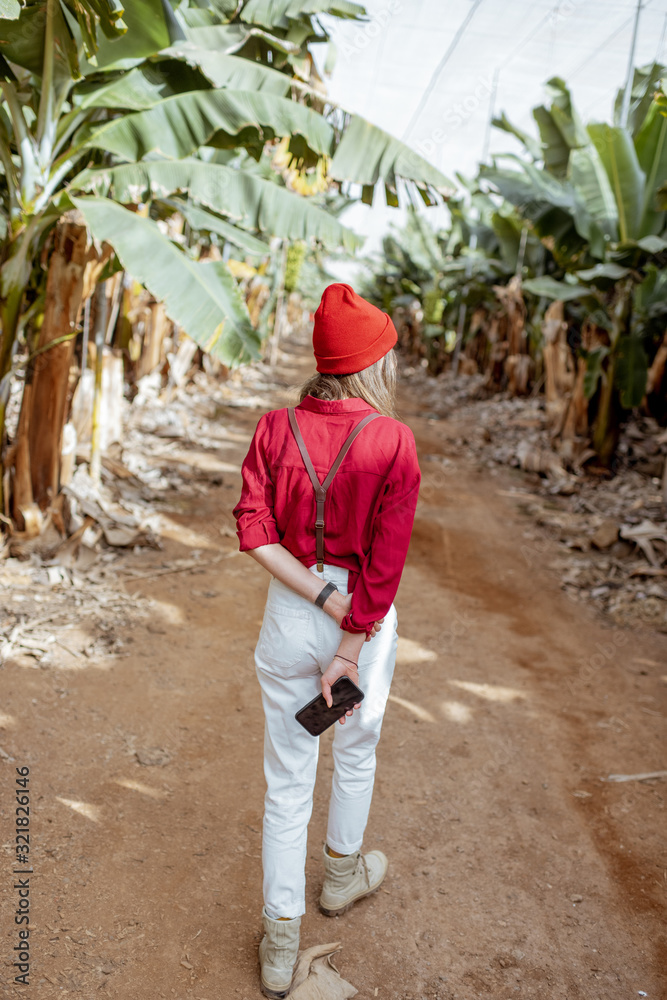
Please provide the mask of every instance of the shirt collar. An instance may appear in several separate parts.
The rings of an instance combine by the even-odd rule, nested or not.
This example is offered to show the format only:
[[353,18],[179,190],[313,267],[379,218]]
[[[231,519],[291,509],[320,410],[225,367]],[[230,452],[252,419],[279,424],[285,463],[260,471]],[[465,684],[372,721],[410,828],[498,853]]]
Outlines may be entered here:
[[335,400],[323,400],[308,394],[296,408],[308,410],[312,412],[327,413],[337,413],[350,411],[367,410],[373,410],[375,409],[362,399],[357,397]]

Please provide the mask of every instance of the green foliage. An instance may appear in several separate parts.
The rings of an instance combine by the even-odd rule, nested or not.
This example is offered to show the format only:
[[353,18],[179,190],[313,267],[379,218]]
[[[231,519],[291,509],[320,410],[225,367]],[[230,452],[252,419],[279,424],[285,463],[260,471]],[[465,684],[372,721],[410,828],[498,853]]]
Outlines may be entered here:
[[602,363],[609,353],[608,348],[604,347],[600,347],[586,353],[586,370],[584,378],[584,394],[586,399],[591,399],[597,390],[598,385],[603,373]]
[[[419,298],[424,312],[423,337],[429,351],[434,342],[444,347],[464,303],[470,313],[481,306],[486,316],[499,308],[493,286],[506,284],[515,273],[521,273],[527,309],[526,334],[539,364],[541,317],[547,301],[563,301],[567,323],[575,328],[595,324],[598,343],[594,349],[579,348],[586,363],[584,391],[595,415],[594,442],[602,461],[609,461],[622,414],[641,403],[646,390],[647,371],[667,328],[667,95],[654,89],[665,69],[655,65],[635,71],[628,128],[606,123],[581,124],[566,84],[556,77],[548,82],[549,101],[534,110],[539,139],[514,126],[503,113],[493,123],[522,142],[524,154],[497,156],[491,165],[482,165],[475,181],[465,182],[466,196],[449,200],[451,222],[446,231],[428,234],[411,219],[402,233],[385,238],[382,257],[372,263],[374,272],[365,289],[382,308],[391,310],[407,291]],[[442,303],[442,312],[435,313],[434,304]]]
[[112,245],[124,267],[135,279],[151,288],[156,296],[164,302],[165,309],[202,348],[227,364],[259,357],[259,341],[250,324],[245,301],[235,281],[226,266],[220,261],[195,262],[180,248],[163,237],[156,223],[135,213],[130,213],[109,199],[88,197],[71,199],[83,214],[94,236],[100,243],[104,241]]
[[[3,332],[0,368],[1,381],[12,362],[22,309],[30,303],[33,267],[61,213],[76,204],[86,217],[88,198],[98,230],[113,234],[126,261],[131,256],[112,208],[101,221],[100,195],[126,205],[148,203],[151,216],[162,220],[179,210],[189,219],[191,233],[217,235],[257,255],[263,242],[257,236],[313,241],[353,251],[362,241],[338,221],[326,196],[304,197],[289,187],[271,161],[277,139],[286,139],[292,170],[321,169],[323,175],[368,184],[367,174],[355,176],[355,164],[344,141],[348,131],[363,132],[362,164],[373,164],[373,179],[394,188],[399,178],[428,198],[447,188],[447,179],[386,133],[324,102],[308,46],[311,41],[327,39],[315,17],[319,12],[346,18],[364,18],[364,8],[347,0],[237,4],[221,0],[135,0],[124,10],[118,0],[41,0],[19,7],[5,0],[0,12],[2,103],[0,109],[0,323]],[[217,296],[219,336],[214,349],[231,364],[243,362],[251,345],[230,294]],[[165,232],[143,226],[130,211],[126,229],[150,233],[155,255],[190,275],[186,254],[177,255]],[[188,306],[187,282],[172,281],[166,309],[196,341],[202,337]],[[147,261],[141,273],[156,296],[163,286]],[[234,282],[224,263],[218,268],[227,293]]]
[[648,357],[640,339],[634,336],[621,336],[616,346],[616,360],[614,372],[615,384],[620,393],[621,404],[626,410],[639,406],[645,394],[648,370]]

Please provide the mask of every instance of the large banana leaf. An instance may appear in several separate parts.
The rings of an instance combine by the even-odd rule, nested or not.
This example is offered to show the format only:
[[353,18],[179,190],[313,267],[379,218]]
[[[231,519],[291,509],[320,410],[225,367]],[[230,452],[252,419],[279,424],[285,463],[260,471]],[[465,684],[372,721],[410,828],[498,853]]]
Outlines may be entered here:
[[110,121],[90,134],[85,141],[85,146],[106,150],[128,161],[136,161],[157,150],[165,156],[177,159],[191,155],[202,145],[208,145],[216,134],[237,135],[243,132],[266,138],[296,134],[303,137],[310,150],[319,155],[330,152],[333,138],[333,128],[323,117],[304,105],[275,95],[244,90],[221,89],[213,91],[197,91],[167,98],[151,108]]
[[[537,224],[546,214],[556,209],[570,220],[577,206],[576,194],[571,184],[528,163],[519,161],[520,170],[511,170],[483,165],[480,168],[480,176],[492,183],[506,200],[517,207],[523,216]],[[540,235],[549,235],[545,232]]]
[[292,85],[292,79],[287,75],[253,60],[243,58],[210,46],[209,30],[205,35],[206,45],[199,44],[197,36],[191,31],[188,40],[166,51],[171,55],[201,69],[206,78],[217,88],[225,87],[272,93],[283,97],[287,95]]
[[188,91],[201,89],[205,82],[199,74],[186,65],[172,60],[164,60],[157,64],[147,62],[129,71],[113,76],[103,82],[83,82],[76,87],[72,96],[74,106],[83,109],[95,107],[133,111],[147,110],[168,97]]
[[[127,32],[123,39],[123,45],[117,45],[112,38],[97,35],[97,52],[87,63],[81,62],[84,75],[104,69],[128,69],[165,48],[182,36],[182,32],[177,23],[168,0],[131,0],[123,5],[114,0],[105,0],[122,11],[123,20],[127,27]],[[72,0],[72,6],[80,4],[81,0]]]
[[201,348],[229,365],[259,357],[259,337],[251,326],[245,302],[236,282],[222,261],[195,262],[161,233],[156,223],[124,208],[105,198],[82,197],[71,200],[82,213],[96,240],[109,243],[113,247],[123,266],[133,278],[146,286],[156,298],[163,301],[167,313]]
[[630,273],[628,268],[619,265],[612,262],[601,262],[590,268],[583,269],[576,272],[577,277],[585,281],[594,281],[597,279],[605,279],[618,280]]
[[525,213],[529,218],[533,218],[533,213],[529,207],[537,203],[537,194],[530,179],[523,171],[506,169],[482,164],[480,168],[480,177],[490,182],[507,201],[516,206],[526,209]]
[[163,198],[175,192],[188,192],[193,199],[255,231],[288,239],[315,239],[332,248],[341,246],[353,252],[363,241],[331,215],[313,203],[262,177],[220,164],[191,159],[180,161],[157,161],[86,170],[75,177],[71,184],[72,191],[85,190],[114,197],[120,203],[145,201],[150,198]]
[[552,96],[551,113],[553,120],[571,150],[587,144],[589,140],[584,127],[573,105],[570,92],[562,78],[554,77],[547,82],[547,92]]
[[498,243],[501,258],[512,272],[516,270],[521,242],[522,227],[516,218],[507,217],[497,212],[492,215],[492,227]]
[[663,253],[667,248],[667,240],[654,234],[650,234],[637,240],[637,246],[648,253],[653,254]]
[[568,180],[562,179],[536,167],[532,164],[524,162],[522,168],[532,183],[533,197],[571,213],[575,211],[576,203],[575,191]]
[[569,90],[561,79],[555,77],[548,81],[547,88],[552,100],[550,109],[540,105],[532,110],[540,133],[545,170],[563,178],[566,174],[571,150],[587,144],[588,138],[573,107]]
[[214,9],[216,16],[226,21],[232,17],[236,12],[239,5],[237,0],[209,0],[209,6]]
[[[635,139],[644,122],[652,102],[654,93],[666,68],[657,62],[634,69],[628,117],[628,126]],[[614,125],[621,125],[620,117],[625,91],[625,85],[617,91],[614,107]]]
[[656,235],[662,232],[665,225],[665,214],[658,209],[656,197],[659,185],[663,183],[667,175],[667,119],[659,113],[658,105],[654,103],[650,107],[643,123],[636,136],[635,147],[639,164],[646,177],[643,205],[642,219],[639,229],[641,235]]
[[366,10],[362,5],[343,0],[248,0],[241,12],[240,16],[244,21],[264,25],[268,27],[278,26],[289,27],[289,19],[298,19],[305,15],[321,13],[328,13],[343,18],[349,18],[360,19],[366,15]]
[[[0,19],[0,51],[4,58],[38,76],[42,75],[44,59],[44,42],[46,31],[46,3],[32,3],[22,8],[18,19]],[[68,58],[76,63],[76,49],[62,11],[59,7],[55,15],[54,33],[56,45]]]
[[[117,0],[63,0],[55,6],[55,45],[61,60],[64,55],[76,79],[80,73],[77,48],[84,49],[90,61],[81,58],[81,72],[97,72],[102,65],[111,65],[110,53],[116,60],[122,49],[123,56],[131,55],[134,63],[156,53],[177,38],[181,33],[173,29],[173,16],[167,0],[134,0],[124,8]],[[30,0],[22,9],[17,22],[0,19],[0,47],[5,58],[39,76],[43,71],[46,30],[46,0]],[[120,36],[124,41],[114,49],[116,41]],[[96,30],[97,22],[102,27],[101,33]]]
[[571,152],[569,163],[569,176],[578,194],[583,211],[575,216],[575,223],[582,236],[588,238],[590,233],[589,217],[594,220],[605,235],[615,242],[618,238],[618,209],[610,181],[601,158],[595,146],[589,145]]
[[246,231],[235,226],[211,212],[198,206],[189,200],[180,201],[176,199],[166,202],[184,216],[194,231],[216,233],[246,253],[255,256],[266,256],[271,252],[268,244],[256,238]]
[[566,173],[570,154],[570,147],[565,141],[559,129],[553,119],[548,109],[543,106],[533,108],[532,114],[538,126],[541,141],[542,153],[545,169],[556,176],[564,177]]
[[614,196],[618,212],[619,239],[622,241],[639,237],[643,213],[645,186],[645,176],[640,166],[630,134],[626,130],[604,124],[592,124],[587,127],[589,133],[606,171]]
[[249,40],[258,39],[270,48],[284,55],[297,55],[300,51],[300,46],[286,38],[271,33],[260,27],[250,27],[239,22],[232,24],[221,24],[215,22],[203,25],[185,25],[184,30],[184,39],[179,42],[176,47],[187,46],[189,42],[197,49],[208,50],[212,53],[216,52],[230,54],[244,48]]
[[330,165],[329,173],[335,179],[353,181],[366,186],[375,185],[381,178],[395,190],[398,177],[416,182],[420,189],[424,187],[447,198],[454,193],[455,185],[438,170],[398,139],[357,115],[352,117],[337,148]]
[[565,301],[580,299],[588,297],[592,294],[591,289],[584,285],[572,284],[558,281],[548,276],[544,276],[524,281],[522,286],[524,290],[528,291],[538,296],[543,296],[550,299]]
[[640,405],[646,391],[648,364],[648,357],[639,337],[627,335],[620,337],[618,342],[614,375],[615,384],[620,391],[621,402],[624,408],[630,409]]
[[492,119],[492,124],[499,129],[513,135],[519,140],[534,159],[537,160],[542,158],[542,149],[540,143],[533,137],[513,124],[503,112],[501,116]]
[[582,255],[583,239],[575,225],[575,217],[579,224],[582,214],[576,191],[570,183],[524,162],[521,170],[507,170],[481,165],[479,176],[491,182],[505,200],[514,205],[524,219],[530,220],[535,233],[549,249],[558,265],[566,269],[570,267],[572,260]]

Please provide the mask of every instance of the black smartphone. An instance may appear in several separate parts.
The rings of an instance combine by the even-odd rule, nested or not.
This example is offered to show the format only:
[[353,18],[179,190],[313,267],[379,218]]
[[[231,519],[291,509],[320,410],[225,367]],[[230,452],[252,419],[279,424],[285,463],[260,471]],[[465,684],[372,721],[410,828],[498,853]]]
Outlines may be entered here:
[[364,694],[346,675],[337,679],[331,687],[332,707],[328,707],[323,694],[319,695],[298,711],[295,715],[296,720],[312,735],[316,737],[345,715],[347,711],[364,699]]

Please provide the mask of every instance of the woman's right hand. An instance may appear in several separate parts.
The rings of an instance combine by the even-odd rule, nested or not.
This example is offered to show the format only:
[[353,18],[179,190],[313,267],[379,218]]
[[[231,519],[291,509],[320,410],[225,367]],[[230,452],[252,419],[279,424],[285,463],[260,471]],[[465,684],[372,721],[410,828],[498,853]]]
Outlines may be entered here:
[[[345,595],[337,591],[333,591],[323,605],[323,610],[333,618],[337,623],[340,626],[344,618],[351,611],[352,594]],[[381,626],[385,619],[383,618],[374,623],[371,633],[366,637],[365,641],[368,641],[381,630]]]

